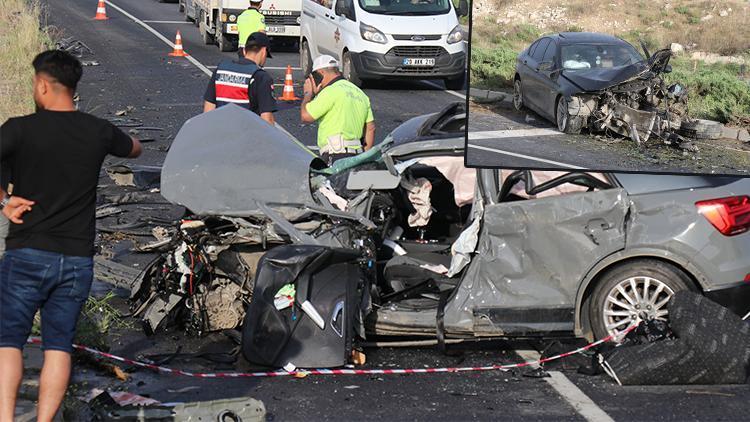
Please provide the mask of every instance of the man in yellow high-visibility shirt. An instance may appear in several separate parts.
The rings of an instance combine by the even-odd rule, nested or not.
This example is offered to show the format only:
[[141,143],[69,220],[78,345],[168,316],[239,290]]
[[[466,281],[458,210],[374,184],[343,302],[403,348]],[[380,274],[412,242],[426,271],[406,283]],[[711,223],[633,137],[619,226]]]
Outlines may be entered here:
[[313,63],[312,74],[304,83],[304,96],[301,106],[301,120],[306,123],[319,122],[317,142],[322,158],[329,166],[339,159],[350,157],[370,149],[374,145],[375,124],[369,98],[363,91],[342,77],[336,60],[327,54],[317,58]]
[[265,19],[260,10],[262,6],[262,0],[250,0],[250,7],[239,16],[237,20],[238,30],[238,44],[240,57],[244,55],[244,46],[250,34],[257,32],[266,33]]

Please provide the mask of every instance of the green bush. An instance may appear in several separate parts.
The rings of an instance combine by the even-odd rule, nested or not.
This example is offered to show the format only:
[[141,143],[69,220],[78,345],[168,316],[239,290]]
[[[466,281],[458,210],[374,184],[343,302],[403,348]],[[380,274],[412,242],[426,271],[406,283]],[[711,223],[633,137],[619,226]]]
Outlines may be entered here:
[[476,47],[472,47],[471,66],[471,83],[473,87],[493,89],[511,87],[513,84],[513,80],[515,69],[516,58],[518,55],[518,50],[507,46],[499,46],[491,48]]
[[673,72],[667,75],[667,81],[672,82],[678,82],[687,87],[689,91],[689,108],[691,116],[715,120],[725,123],[744,117],[750,117],[750,84],[738,78],[739,67],[735,65],[716,64],[710,65],[700,62],[696,63],[687,59],[677,58],[671,61]]

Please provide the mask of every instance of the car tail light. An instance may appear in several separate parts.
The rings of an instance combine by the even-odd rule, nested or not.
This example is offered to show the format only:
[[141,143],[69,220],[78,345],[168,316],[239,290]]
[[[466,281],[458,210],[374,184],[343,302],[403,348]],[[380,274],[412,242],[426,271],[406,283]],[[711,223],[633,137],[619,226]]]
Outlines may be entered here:
[[699,211],[718,231],[727,236],[733,236],[750,230],[750,197],[746,196],[736,196],[697,202],[696,205]]

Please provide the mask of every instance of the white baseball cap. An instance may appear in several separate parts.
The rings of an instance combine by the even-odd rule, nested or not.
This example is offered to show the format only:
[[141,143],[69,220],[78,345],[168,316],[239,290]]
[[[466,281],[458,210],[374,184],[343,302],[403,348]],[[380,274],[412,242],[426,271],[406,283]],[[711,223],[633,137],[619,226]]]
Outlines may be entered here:
[[264,0],[250,0],[250,3],[260,3]]
[[314,60],[312,67],[312,72],[316,71],[320,69],[333,67],[338,68],[339,65],[336,59],[329,55],[321,55]]

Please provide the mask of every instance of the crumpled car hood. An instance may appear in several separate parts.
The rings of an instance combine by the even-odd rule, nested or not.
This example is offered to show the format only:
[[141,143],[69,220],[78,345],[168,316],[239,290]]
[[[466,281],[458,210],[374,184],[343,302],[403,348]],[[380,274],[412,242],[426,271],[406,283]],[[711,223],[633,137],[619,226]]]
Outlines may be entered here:
[[318,167],[322,164],[317,157],[288,135],[264,121],[247,109],[231,104],[189,119],[182,127],[174,140],[163,165],[161,177],[162,195],[170,201],[184,206],[197,215],[247,214],[252,215],[260,214],[256,202],[315,205],[310,189],[309,176],[311,166]]
[[643,63],[638,63],[627,66],[614,68],[599,68],[587,70],[571,71],[563,71],[562,76],[578,87],[582,91],[599,91],[616,85],[626,81],[634,77],[648,69],[648,66]]
[[668,49],[664,49],[655,52],[648,60],[626,66],[611,68],[599,68],[587,70],[571,71],[573,70],[564,70],[560,75],[579,88],[583,92],[590,92],[603,90],[625,82],[649,71],[656,73],[661,73],[667,65],[671,56],[671,51]]

